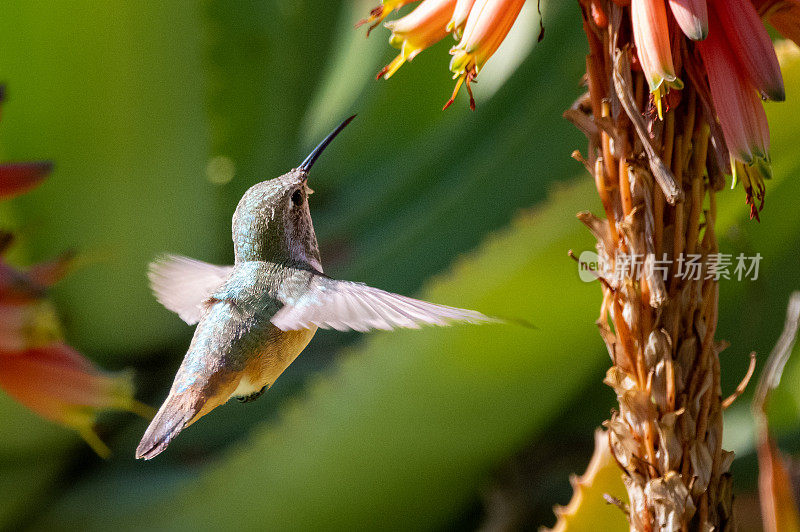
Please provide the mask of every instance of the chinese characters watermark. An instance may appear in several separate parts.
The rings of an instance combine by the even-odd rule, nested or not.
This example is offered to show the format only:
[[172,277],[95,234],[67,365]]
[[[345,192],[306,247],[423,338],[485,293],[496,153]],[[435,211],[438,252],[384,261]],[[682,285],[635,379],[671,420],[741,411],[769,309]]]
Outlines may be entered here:
[[721,280],[754,281],[758,279],[761,258],[760,252],[753,255],[721,253],[704,254],[682,254],[672,260],[665,253],[660,260],[653,255],[631,254],[618,254],[613,264],[613,270],[602,271],[598,254],[593,251],[583,251],[578,258],[580,280],[587,282],[594,281],[601,277],[613,283],[629,278],[637,279],[644,273],[651,275],[657,272],[664,279],[668,279],[671,271],[674,277],[689,281],[712,280],[717,281]]

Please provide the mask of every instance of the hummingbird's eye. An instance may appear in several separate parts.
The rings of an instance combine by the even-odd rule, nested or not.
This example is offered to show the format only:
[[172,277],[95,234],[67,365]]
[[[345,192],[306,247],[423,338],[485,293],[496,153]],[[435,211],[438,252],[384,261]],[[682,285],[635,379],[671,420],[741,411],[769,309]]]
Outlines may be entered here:
[[300,189],[298,189],[292,194],[291,199],[293,203],[295,206],[299,206],[303,204],[303,197],[302,193]]

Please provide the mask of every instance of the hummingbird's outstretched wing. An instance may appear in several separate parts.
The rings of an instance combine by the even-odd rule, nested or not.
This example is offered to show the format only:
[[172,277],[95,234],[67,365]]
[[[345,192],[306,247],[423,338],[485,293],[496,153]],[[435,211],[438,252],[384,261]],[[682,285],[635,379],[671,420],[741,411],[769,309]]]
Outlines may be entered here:
[[168,309],[178,314],[187,324],[192,325],[198,323],[204,310],[204,303],[208,298],[228,277],[233,269],[233,266],[217,266],[186,257],[175,255],[166,255],[149,264],[148,277],[156,299]]
[[473,323],[503,321],[475,311],[435,304],[388,292],[359,283],[332,279],[322,274],[311,273],[303,290],[279,297],[285,305],[271,318],[272,323],[281,330],[297,330],[315,326],[326,329],[366,331],[371,329],[418,328],[424,324],[444,326],[457,321]]

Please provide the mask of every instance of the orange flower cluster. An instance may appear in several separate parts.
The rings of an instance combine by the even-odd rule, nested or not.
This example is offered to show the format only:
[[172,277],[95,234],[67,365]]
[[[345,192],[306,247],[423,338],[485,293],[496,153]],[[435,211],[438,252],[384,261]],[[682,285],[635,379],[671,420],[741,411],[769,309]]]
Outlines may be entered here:
[[[10,233],[0,231],[0,388],[11,397],[43,417],[76,430],[100,456],[107,457],[111,452],[92,429],[98,412],[107,409],[122,409],[152,418],[151,408],[134,400],[131,376],[127,372],[113,374],[100,371],[90,361],[64,342],[59,322],[52,304],[46,297],[47,289],[67,274],[74,264],[72,254],[68,253],[50,262],[35,265],[25,271],[12,267],[2,258],[14,239]],[[12,198],[33,188],[47,176],[53,166],[48,162],[0,164],[0,199]]]
[[[400,54],[390,63],[378,72],[377,78],[389,79],[406,61],[410,61],[421,52],[450,34],[459,42],[450,49],[451,60],[449,65],[457,84],[451,97],[444,106],[445,110],[453,103],[462,85],[466,84],[470,99],[470,108],[475,110],[475,103],[471,87],[481,69],[505,39],[523,7],[524,0],[423,0],[411,13],[399,19],[384,24],[391,31],[390,44],[400,50]],[[390,12],[412,2],[408,0],[385,0],[382,4],[371,11],[370,17],[359,22],[356,26],[370,23],[370,30],[382,21]]]
[[[800,36],[800,1],[754,0],[631,0],[631,14],[639,63],[649,84],[653,101],[661,117],[663,98],[670,89],[681,89],[683,84],[675,75],[674,62],[681,52],[676,49],[674,31],[680,31],[690,40],[695,42],[707,79],[708,89],[729,156],[734,185],[741,179],[748,195],[748,202],[754,205],[753,196],[764,203],[764,179],[771,176],[769,160],[769,128],[761,100],[784,101],[785,94],[781,72],[771,39],[761,19],[762,15],[787,37],[797,41]],[[758,210],[754,207],[751,212],[756,217]],[[673,17],[668,17],[667,4]]]

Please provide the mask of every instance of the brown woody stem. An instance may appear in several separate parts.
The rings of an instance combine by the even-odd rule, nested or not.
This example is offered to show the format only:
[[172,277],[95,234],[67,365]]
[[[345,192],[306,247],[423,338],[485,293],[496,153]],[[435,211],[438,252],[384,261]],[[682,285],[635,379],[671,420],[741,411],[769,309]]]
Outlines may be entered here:
[[[699,81],[687,75],[685,89],[665,96],[666,113],[661,121],[653,110],[645,78],[634,62],[630,8],[612,0],[580,0],[589,47],[586,65],[588,94],[580,108],[582,121],[593,121],[596,127],[587,129],[590,149],[585,163],[593,175],[607,221],[599,231],[600,220],[584,212],[580,216],[597,237],[603,302],[598,323],[613,363],[605,380],[617,394],[619,408],[606,423],[612,452],[621,468],[628,493],[631,530],[726,530],[732,527],[730,462],[733,454],[722,449],[722,409],[719,355],[723,345],[715,340],[718,311],[718,281],[709,271],[710,256],[718,251],[715,231],[716,207],[715,190],[719,190],[719,173],[710,144],[710,125],[716,120],[698,100]],[[675,58],[678,75],[694,57],[690,43],[674,48],[684,51]],[[607,17],[592,17],[592,13],[603,12]]]

